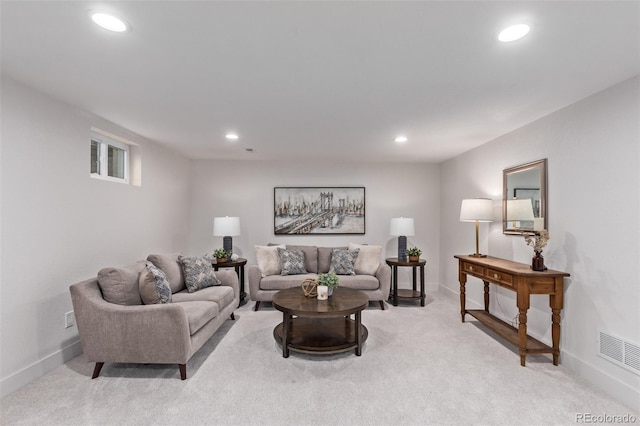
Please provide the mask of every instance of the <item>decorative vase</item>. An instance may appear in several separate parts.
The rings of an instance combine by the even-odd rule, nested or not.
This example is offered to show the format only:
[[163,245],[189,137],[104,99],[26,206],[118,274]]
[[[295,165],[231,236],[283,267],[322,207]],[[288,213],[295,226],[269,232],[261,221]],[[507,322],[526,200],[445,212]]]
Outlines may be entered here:
[[226,257],[224,258],[216,258],[216,262],[219,263],[223,263],[227,262],[227,258]]
[[328,287],[328,296],[332,296],[334,288],[335,287]]
[[409,261],[412,262],[419,262],[419,256],[409,256]]
[[317,299],[320,300],[327,300],[328,296],[328,292],[329,288],[327,286],[319,285],[317,287]]
[[542,251],[535,251],[535,255],[532,259],[532,262],[531,269],[535,271],[543,271],[547,269],[544,265],[544,259],[542,255],[541,256]]

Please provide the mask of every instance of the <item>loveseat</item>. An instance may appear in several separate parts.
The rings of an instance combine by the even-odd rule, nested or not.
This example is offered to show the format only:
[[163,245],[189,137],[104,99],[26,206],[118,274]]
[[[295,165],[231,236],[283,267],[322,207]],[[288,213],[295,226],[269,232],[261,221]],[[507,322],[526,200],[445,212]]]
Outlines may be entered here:
[[[88,360],[96,363],[92,379],[98,377],[105,362],[123,363],[178,364],[182,381],[186,379],[186,364],[195,352],[202,347],[228,318],[235,319],[233,313],[239,303],[239,283],[236,273],[230,270],[213,272],[209,259],[184,258],[178,254],[164,255],[149,255],[147,260],[123,267],[101,269],[96,277],[71,285],[70,291],[82,348]],[[187,264],[185,259],[198,260]],[[183,269],[189,264],[192,269]],[[188,274],[185,281],[185,270]]]
[[[249,265],[248,270],[248,277],[251,300],[256,301],[254,310],[258,312],[261,302],[272,301],[273,295],[283,289],[299,286],[306,279],[316,279],[320,273],[328,273],[331,267],[334,250],[343,250],[358,251],[354,266],[355,275],[339,275],[339,286],[361,290],[368,296],[370,301],[375,301],[379,302],[381,309],[385,309],[384,301],[389,298],[391,272],[390,267],[381,261],[381,246],[350,244],[349,247],[324,247],[301,245],[281,245],[255,246],[256,251],[257,265]],[[282,270],[282,260],[277,248],[288,251],[301,251],[304,256],[304,273],[285,274]]]

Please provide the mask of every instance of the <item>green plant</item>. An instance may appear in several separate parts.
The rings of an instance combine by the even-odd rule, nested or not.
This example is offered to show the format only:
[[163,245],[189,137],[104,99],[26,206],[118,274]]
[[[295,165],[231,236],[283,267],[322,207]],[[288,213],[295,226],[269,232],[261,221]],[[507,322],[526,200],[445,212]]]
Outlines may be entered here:
[[339,279],[337,275],[335,273],[331,272],[329,273],[323,273],[318,275],[317,281],[318,285],[326,286],[332,288],[338,287],[339,283]]
[[409,256],[417,256],[419,257],[422,253],[421,249],[420,249],[417,247],[413,247],[406,250],[406,254]]
[[213,252],[213,256],[217,258],[226,258],[232,255],[228,252],[223,249],[217,249]]

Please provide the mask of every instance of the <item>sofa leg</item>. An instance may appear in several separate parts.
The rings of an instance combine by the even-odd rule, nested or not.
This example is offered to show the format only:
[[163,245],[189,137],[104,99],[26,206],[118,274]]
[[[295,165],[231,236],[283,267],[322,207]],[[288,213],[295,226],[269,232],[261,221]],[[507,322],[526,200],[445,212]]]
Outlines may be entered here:
[[104,364],[104,362],[96,362],[94,369],[93,376],[92,374],[92,379],[94,379],[98,377]]
[[256,301],[254,309],[254,311],[258,311],[259,309],[260,303],[261,303],[260,301]]
[[233,312],[232,311],[230,318],[232,319],[230,320],[235,320],[235,317]]
[[180,372],[181,380],[186,380],[187,376],[186,368],[186,364],[179,364],[179,368]]
[[381,310],[385,310],[385,308],[384,301],[380,300],[379,302],[381,309]]

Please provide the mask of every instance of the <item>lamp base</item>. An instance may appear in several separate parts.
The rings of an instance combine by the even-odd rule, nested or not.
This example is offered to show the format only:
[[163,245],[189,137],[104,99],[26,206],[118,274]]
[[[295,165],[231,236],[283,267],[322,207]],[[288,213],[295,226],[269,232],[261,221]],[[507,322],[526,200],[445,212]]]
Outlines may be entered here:
[[224,236],[223,239],[223,249],[228,253],[232,253],[232,237],[230,236]]
[[398,260],[401,262],[406,262],[407,260],[406,252],[407,246],[407,240],[406,236],[398,236]]
[[487,257],[488,256],[484,254],[474,253],[469,255],[470,257],[483,258]]

